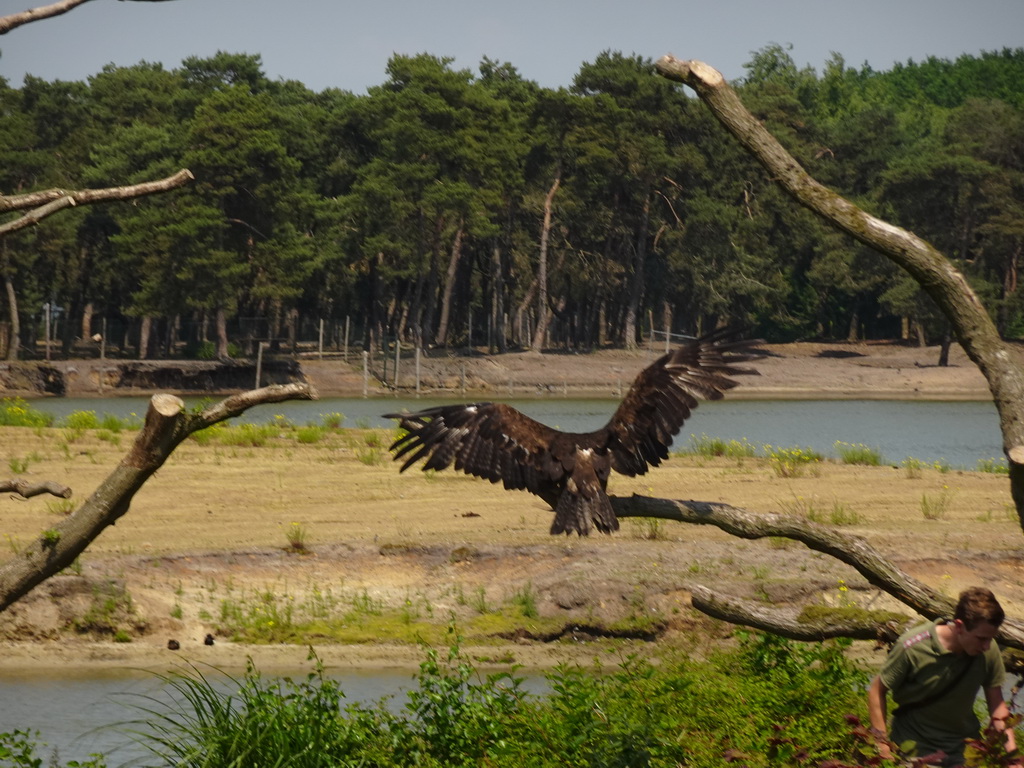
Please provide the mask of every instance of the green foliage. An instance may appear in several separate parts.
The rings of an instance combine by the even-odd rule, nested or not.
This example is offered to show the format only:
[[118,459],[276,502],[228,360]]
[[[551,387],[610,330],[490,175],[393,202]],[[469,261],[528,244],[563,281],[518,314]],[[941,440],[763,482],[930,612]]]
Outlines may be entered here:
[[955,491],[944,485],[938,493],[933,495],[926,493],[922,493],[920,507],[923,517],[928,520],[940,520],[945,518],[952,506],[956,493]]
[[999,458],[980,459],[977,464],[977,471],[992,474],[1009,475],[1009,468],[1006,460],[1003,456]]
[[784,505],[785,510],[790,514],[800,515],[813,522],[837,526],[852,525],[858,525],[861,521],[861,515],[850,508],[844,503],[835,498],[830,505],[821,506],[816,499],[806,499],[802,497],[795,497],[792,503]]
[[819,464],[822,460],[821,455],[809,448],[792,447],[788,448],[777,447],[765,444],[764,451],[769,461],[770,467],[777,476],[783,478],[791,478],[801,476],[808,467]]
[[[199,181],[183,190],[123,205],[69,213],[13,236],[1,266],[24,308],[51,299],[80,317],[83,302],[91,302],[109,318],[146,316],[178,328],[181,346],[157,351],[213,359],[240,355],[241,317],[281,340],[282,319],[295,313],[308,341],[312,319],[355,320],[355,338],[400,303],[409,308],[404,328],[437,345],[489,338],[498,349],[531,343],[520,326],[487,329],[494,316],[523,301],[537,272],[537,211],[550,190],[559,237],[547,264],[548,282],[566,304],[550,328],[553,341],[582,349],[611,332],[617,344],[634,344],[650,329],[619,321],[676,306],[675,331],[744,324],[773,340],[898,336],[903,317],[928,338],[945,331],[919,287],[872,254],[795,207],[696,101],[656,74],[649,59],[606,50],[581,65],[570,86],[553,90],[524,79],[513,65],[485,59],[476,73],[431,53],[392,56],[383,82],[360,95],[267,80],[258,56],[224,54],[187,60],[173,71],[151,64],[107,68],[86,82],[48,82],[29,77],[21,88],[0,85],[3,188],[96,187],[154,179],[188,166]],[[1024,49],[908,63],[881,72],[831,57],[819,73],[775,43],[753,52],[738,88],[743,100],[809,171],[842,194],[929,238],[952,259],[978,289],[1003,335],[1024,329],[1024,298],[1015,286],[1012,259],[1022,225],[1021,144],[1024,133]],[[110,330],[109,349],[129,335]],[[153,342],[164,347],[175,334],[160,333]]]
[[[38,731],[16,730],[9,732],[0,732],[0,765],[4,768],[61,768],[56,759],[46,762],[35,754],[38,746]],[[63,764],[63,768],[106,768],[106,762],[102,755],[94,754],[85,761],[73,761]]]
[[880,466],[883,462],[883,458],[879,450],[860,443],[848,443],[837,441],[835,444],[835,448],[841,459],[844,464],[872,466]]
[[303,444],[314,444],[319,442],[324,438],[325,432],[325,428],[317,425],[309,425],[295,429],[295,435],[296,441]]
[[307,544],[308,530],[304,524],[297,522],[291,522],[286,530],[285,535],[288,551],[300,554],[307,553]]
[[690,439],[691,445],[690,452],[709,458],[723,456],[730,458],[740,459],[756,456],[757,449],[744,438],[740,441],[734,440],[727,441],[720,438],[713,438],[703,433],[699,437],[691,434]]
[[270,424],[259,425],[245,423],[237,425],[225,426],[217,430],[212,434],[224,446],[247,447],[265,447],[270,440],[278,438],[281,432],[277,426]]
[[243,678],[219,686],[198,670],[165,678],[175,694],[168,699],[148,699],[140,708],[143,719],[138,736],[160,763],[187,766],[335,766],[340,765],[417,766],[650,766],[712,768],[739,761],[752,767],[815,765],[847,755],[857,742],[845,715],[863,715],[863,690],[868,678],[843,655],[849,643],[833,641],[803,645],[772,636],[741,633],[738,649],[714,652],[703,662],[684,655],[652,661],[628,656],[609,672],[565,665],[548,674],[549,692],[541,698],[526,693],[514,670],[482,676],[462,652],[455,628],[448,628],[448,653],[429,649],[401,710],[378,703],[347,703],[338,683],[325,676],[321,662],[302,680],[265,680],[250,664]]
[[31,427],[47,427],[52,425],[54,419],[50,414],[46,414],[31,407],[22,398],[3,398],[0,402],[0,426]]
[[99,429],[100,422],[95,411],[87,411],[81,410],[69,413],[64,420],[64,425],[70,429],[80,432],[89,429]]

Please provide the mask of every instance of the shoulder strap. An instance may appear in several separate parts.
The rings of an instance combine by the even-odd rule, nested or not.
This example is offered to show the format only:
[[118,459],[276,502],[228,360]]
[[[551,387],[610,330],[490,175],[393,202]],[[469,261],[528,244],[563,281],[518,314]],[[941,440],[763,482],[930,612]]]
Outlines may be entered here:
[[904,715],[908,712],[930,704],[941,699],[953,690],[971,668],[976,657],[972,656],[951,681],[939,691],[920,700],[903,704],[898,707],[893,713],[894,716],[900,715]]

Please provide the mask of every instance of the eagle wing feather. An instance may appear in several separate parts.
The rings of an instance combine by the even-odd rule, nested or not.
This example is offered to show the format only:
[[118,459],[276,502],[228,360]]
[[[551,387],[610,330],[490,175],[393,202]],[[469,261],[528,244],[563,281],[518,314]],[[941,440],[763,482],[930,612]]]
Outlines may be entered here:
[[741,364],[762,357],[756,348],[759,341],[739,338],[733,331],[718,331],[681,345],[658,359],[639,374],[606,428],[613,468],[618,472],[632,476],[645,474],[650,466],[657,466],[668,457],[668,449],[673,439],[700,400],[717,400],[739,383],[728,377],[742,375],[757,375],[756,371]]

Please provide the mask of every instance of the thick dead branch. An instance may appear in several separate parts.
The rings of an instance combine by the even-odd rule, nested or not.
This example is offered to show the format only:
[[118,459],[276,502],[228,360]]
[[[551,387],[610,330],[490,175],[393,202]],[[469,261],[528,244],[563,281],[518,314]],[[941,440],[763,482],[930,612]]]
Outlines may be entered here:
[[29,498],[39,495],[48,494],[62,498],[70,498],[72,494],[71,488],[52,481],[47,481],[32,483],[22,478],[16,478],[8,480],[0,480],[0,492],[12,492],[23,498]]
[[848,616],[836,615],[814,619],[803,618],[795,611],[772,608],[762,603],[757,603],[717,594],[703,585],[690,585],[691,601],[694,608],[710,616],[727,622],[777,634],[781,636],[800,641],[817,641],[839,637],[884,642],[890,644],[896,640],[903,630],[904,625],[897,621],[878,622],[866,614],[862,616],[852,615]]
[[317,399],[316,391],[306,383],[273,386],[233,396],[197,414],[188,414],[180,397],[166,394],[155,395],[151,400],[144,424],[127,455],[78,510],[41,534],[39,538],[25,547],[17,556],[0,567],[0,611],[4,610],[41,582],[70,565],[106,527],[112,525],[127,512],[134,495],[165,462],[179,444],[192,433],[230,417],[237,416],[251,406],[293,399]]
[[[1,17],[0,18],[0,34],[5,34],[13,29],[28,23],[61,15],[90,0],[61,0],[52,4]],[[142,1],[154,2],[162,0],[143,0]]]
[[61,15],[88,1],[89,0],[63,0],[49,5],[27,10],[21,12],[0,17],[0,34],[4,34],[19,26],[32,22]]
[[815,181],[747,109],[719,72],[703,62],[679,60],[665,55],[655,65],[661,76],[689,85],[722,124],[769,173],[775,182],[798,202],[831,224],[878,251],[907,271],[933,299],[949,321],[966,353],[986,377],[999,414],[1004,450],[1009,462],[1011,491],[1021,523],[1024,528],[1024,371],[1014,360],[987,312],[961,273],[953,267],[952,263],[928,243],[912,233],[868,214],[849,201]]
[[53,189],[13,196],[0,196],[0,213],[7,211],[33,209],[17,219],[0,225],[0,236],[8,234],[37,224],[43,219],[63,209],[79,205],[110,201],[131,199],[164,192],[183,186],[195,178],[188,169],[183,169],[170,176],[159,180],[132,185],[99,189],[73,190]]
[[[610,497],[616,517],[648,517],[702,525],[713,525],[737,537],[751,539],[770,537],[783,537],[799,541],[814,550],[827,554],[852,567],[870,583],[926,618],[933,619],[952,616],[954,601],[899,569],[861,537],[845,534],[832,528],[799,518],[768,513],[757,513],[720,503],[661,499],[634,495],[628,498]],[[1024,650],[1024,624],[1007,618],[1000,630],[999,640],[1005,646]],[[722,604],[740,605],[731,599],[718,597],[717,601]],[[787,624],[784,616],[779,616],[776,621],[781,628]],[[770,614],[766,611],[758,614],[757,621]]]

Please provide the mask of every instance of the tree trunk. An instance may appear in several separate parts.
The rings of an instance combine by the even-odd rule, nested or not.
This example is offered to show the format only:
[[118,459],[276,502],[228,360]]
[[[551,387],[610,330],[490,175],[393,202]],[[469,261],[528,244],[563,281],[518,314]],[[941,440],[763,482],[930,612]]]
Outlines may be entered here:
[[254,405],[294,399],[316,399],[316,392],[306,384],[291,384],[268,387],[232,396],[198,414],[190,415],[181,399],[165,393],[153,396],[142,428],[125,458],[74,513],[50,526],[40,538],[26,545],[20,553],[0,567],[0,613],[46,579],[69,566],[105,528],[113,524],[126,513],[135,494],[162,465],[180,443],[194,432],[240,414]]
[[5,274],[4,279],[9,313],[10,331],[10,338],[6,358],[9,361],[17,361],[19,358],[20,337],[21,331],[18,308],[17,296],[14,287],[13,281],[9,275]]
[[645,197],[641,221],[634,249],[635,257],[629,300],[626,310],[624,326],[624,340],[627,350],[635,350],[638,344],[637,335],[637,324],[639,312],[646,276],[646,242],[649,219],[650,200],[649,195]]
[[218,306],[216,309],[215,321],[216,349],[215,353],[217,359],[224,360],[230,359],[227,329],[227,314],[225,308]]
[[149,358],[150,340],[152,332],[152,327],[153,317],[146,315],[141,318],[139,338],[138,355],[138,359],[145,360]]
[[452,299],[457,272],[462,250],[461,246],[464,232],[464,225],[460,222],[452,244],[448,266],[446,272],[441,304],[441,311],[437,333],[435,339],[439,346],[446,348]]
[[691,86],[717,118],[765,168],[773,179],[798,202],[834,226],[881,253],[908,272],[943,312],[962,347],[986,378],[1000,418],[1004,452],[1008,459],[1011,492],[1022,528],[1024,524],[1024,372],[1000,337],[992,320],[962,274],[935,248],[912,233],[870,215],[810,177],[756,118],[745,109],[736,94],[717,70],[699,61],[682,61],[665,55],[655,64],[662,76]]
[[560,172],[555,178],[545,198],[543,219],[538,258],[537,281],[537,324],[531,346],[532,351],[538,352],[542,350],[549,317],[548,305],[547,270],[547,256],[552,223],[553,201],[560,185]]

